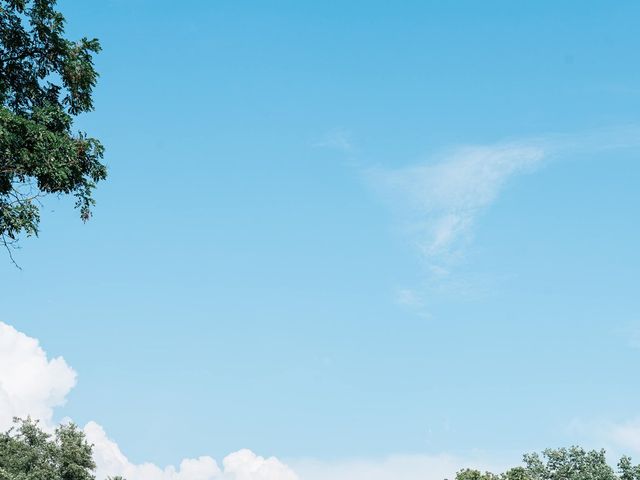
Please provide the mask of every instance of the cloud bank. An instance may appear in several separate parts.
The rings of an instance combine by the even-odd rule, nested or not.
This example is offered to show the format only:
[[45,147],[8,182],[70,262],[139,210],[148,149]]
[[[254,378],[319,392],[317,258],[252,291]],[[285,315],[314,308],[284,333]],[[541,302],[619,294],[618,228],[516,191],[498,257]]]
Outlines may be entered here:
[[[0,321],[0,430],[5,431],[11,426],[13,417],[31,417],[40,421],[45,430],[52,430],[54,426],[54,408],[65,403],[66,397],[76,383],[76,372],[60,357],[49,359],[37,340]],[[215,460],[208,456],[183,460],[178,467],[170,466],[162,468],[152,463],[134,464],[122,453],[117,443],[109,439],[103,427],[92,420],[84,428],[88,441],[94,445],[94,455],[97,466],[97,478],[101,480],[109,476],[122,475],[128,480],[299,480],[298,476],[287,466],[275,458],[263,458],[248,450],[241,450],[224,457],[221,469]]]
[[95,458],[97,466],[97,478],[101,479],[107,476],[120,475],[129,480],[268,480],[298,480],[297,476],[291,469],[274,457],[268,458],[261,457],[246,449],[228,455],[223,460],[221,469],[213,458],[208,456],[182,460],[178,468],[171,466],[161,468],[152,463],[134,464],[130,462],[113,440],[109,439],[102,426],[94,422],[89,422],[84,429],[88,439],[94,446]]
[[[121,475],[129,480],[441,480],[446,477],[452,478],[456,471],[464,467],[478,465],[473,460],[444,455],[398,455],[380,459],[335,462],[303,461],[294,462],[293,468],[275,457],[265,458],[245,449],[227,455],[220,464],[210,456],[183,459],[178,466],[161,467],[152,463],[135,464],[128,459],[115,441],[109,438],[104,428],[98,422],[90,421],[84,428],[88,441],[94,445],[94,457],[97,465],[96,478],[102,480],[109,476]],[[62,405],[76,382],[76,372],[60,357],[49,359],[37,340],[0,321],[0,430],[9,429],[14,416],[24,417],[28,416],[40,420],[45,428],[49,430],[55,426],[54,419],[55,407]]]

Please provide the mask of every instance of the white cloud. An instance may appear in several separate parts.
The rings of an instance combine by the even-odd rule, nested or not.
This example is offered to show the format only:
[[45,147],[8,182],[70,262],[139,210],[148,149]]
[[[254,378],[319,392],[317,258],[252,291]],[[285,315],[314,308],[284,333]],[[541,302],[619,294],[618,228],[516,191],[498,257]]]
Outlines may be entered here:
[[458,252],[461,245],[467,239],[479,215],[494,202],[509,179],[516,175],[531,172],[547,155],[541,143],[510,143],[459,148],[439,156],[424,164],[395,169],[376,169],[369,172],[375,185],[403,206],[403,214],[420,250],[431,260],[443,260]]
[[424,162],[400,168],[371,168],[365,172],[375,187],[396,206],[407,230],[427,260],[429,268],[442,267],[459,257],[464,251],[464,246],[469,240],[479,216],[498,199],[506,184],[516,176],[533,172],[546,160],[628,149],[637,149],[640,145],[640,125],[632,124],[593,130],[576,134],[559,134],[526,138],[516,141],[454,148],[429,157]]
[[76,372],[68,366],[63,358],[59,357],[49,360],[37,340],[29,337],[4,323],[0,322],[0,430],[5,430],[11,426],[13,417],[25,417],[29,415],[40,420],[45,428],[51,428],[54,407],[64,404],[67,395],[76,383]]
[[[42,422],[45,428],[50,429],[53,425],[54,407],[64,404],[66,397],[76,383],[76,372],[60,357],[49,359],[37,340],[0,321],[0,429],[4,431],[10,427],[14,416],[23,417],[29,416]],[[224,458],[222,470],[213,458],[205,456],[181,461],[179,467],[169,466],[162,468],[152,463],[133,464],[122,452],[116,442],[108,438],[104,428],[92,420],[84,428],[87,438],[94,446],[94,455],[97,466],[97,478],[102,479],[108,476],[122,475],[128,480],[298,480],[297,474],[275,457],[265,458],[245,449],[231,454]]]
[[298,476],[288,467],[274,457],[264,458],[256,455],[249,450],[244,449],[226,456],[223,461],[225,478],[236,480],[297,480]]
[[[337,462],[324,462],[310,460],[295,462],[292,469],[274,457],[264,458],[246,449],[230,454],[223,459],[221,470],[213,458],[207,456],[183,460],[177,469],[171,466],[162,469],[152,463],[132,464],[121,451],[117,444],[108,438],[102,427],[94,422],[90,422],[85,428],[88,440],[95,445],[95,455],[98,466],[97,478],[101,479],[109,475],[120,475],[130,480],[340,480],[441,480],[452,477],[462,468],[477,468],[481,470],[492,470],[488,465],[473,459],[466,459],[449,455],[395,455],[379,460],[372,459]],[[492,465],[494,471],[504,470],[503,466]]]
[[203,456],[196,459],[186,459],[182,461],[178,469],[172,466],[161,468],[152,463],[134,464],[129,461],[115,442],[108,438],[103,428],[95,422],[89,422],[84,429],[88,441],[94,445],[94,456],[97,466],[97,478],[119,475],[129,480],[206,480],[220,478],[221,471],[214,459],[208,456]]
[[216,461],[211,456],[201,456],[197,458],[182,460],[179,467],[169,466],[161,468],[151,463],[134,464],[122,453],[118,445],[112,440],[108,438],[103,428],[95,422],[89,422],[84,429],[88,440],[94,444],[94,448],[98,480],[107,476],[121,475],[128,480],[298,480],[297,476],[291,469],[274,457],[268,458],[261,457],[246,449],[231,454],[223,459],[223,469],[220,469]]
[[333,149],[348,153],[353,152],[355,148],[349,132],[341,130],[333,130],[325,135],[321,140],[313,145],[315,147]]
[[[487,468],[472,459],[464,459],[446,455],[396,455],[382,459],[336,462],[300,461],[292,468],[275,457],[264,458],[244,448],[223,458],[221,467],[211,456],[183,459],[177,467],[171,466],[161,467],[152,463],[133,463],[126,456],[115,441],[109,438],[103,427],[92,420],[84,428],[88,441],[94,445],[94,457],[97,465],[96,478],[102,480],[108,476],[120,475],[130,480],[440,480],[453,477],[456,471],[465,467]],[[67,395],[75,384],[76,374],[61,357],[49,359],[37,341],[5,324],[0,322],[0,419],[3,430],[8,427],[14,415],[23,416],[30,415],[53,427],[54,406],[63,404]]]

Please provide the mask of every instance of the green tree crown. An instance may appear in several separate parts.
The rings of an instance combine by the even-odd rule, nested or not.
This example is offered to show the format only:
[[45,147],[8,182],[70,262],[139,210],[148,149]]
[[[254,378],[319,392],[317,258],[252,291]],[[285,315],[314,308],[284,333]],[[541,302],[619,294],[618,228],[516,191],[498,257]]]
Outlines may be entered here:
[[59,426],[52,435],[44,432],[39,426],[37,422],[28,418],[24,420],[15,419],[14,427],[4,433],[0,434],[0,480],[95,480],[93,473],[95,466],[92,456],[92,447],[86,440],[83,432],[73,424]]
[[5,247],[14,246],[21,235],[37,235],[40,216],[40,198],[48,194],[73,195],[83,221],[89,220],[94,202],[92,192],[97,183],[107,177],[106,167],[101,162],[104,150],[100,142],[84,133],[72,131],[74,117],[93,108],[92,95],[98,76],[93,63],[93,55],[100,51],[99,40],[83,38],[78,41],[72,41],[64,37],[65,18],[55,8],[55,0],[0,0],[0,240]]
[[629,457],[622,457],[617,466],[617,472],[607,463],[606,452],[602,450],[595,450],[587,451],[580,447],[574,446],[569,448],[551,449],[544,450],[541,454],[536,453],[523,455],[524,466],[513,468],[502,474],[495,474],[488,472],[482,473],[476,470],[466,469],[459,471],[456,476],[456,480],[640,480],[640,466],[633,466]]

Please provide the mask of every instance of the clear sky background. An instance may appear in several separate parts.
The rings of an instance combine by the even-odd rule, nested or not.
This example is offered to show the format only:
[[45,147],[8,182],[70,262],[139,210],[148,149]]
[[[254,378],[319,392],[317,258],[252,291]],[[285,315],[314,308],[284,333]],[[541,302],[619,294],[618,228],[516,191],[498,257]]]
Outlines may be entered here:
[[640,359],[639,229],[640,183],[640,6],[637,2],[285,1],[274,2],[129,0],[85,1],[60,1],[72,37],[95,36],[102,41],[95,112],[83,117],[78,126],[104,141],[110,178],[98,188],[95,217],[84,226],[66,200],[47,202],[39,239],[25,241],[15,257],[23,270],[1,261],[3,320],[38,340],[51,356],[62,355],[78,374],[78,384],[56,416],[99,421],[132,460],[168,464],[206,453],[218,458],[241,447],[286,459],[315,458],[323,461],[443,452],[464,456],[479,449],[493,457],[576,443],[640,453],[638,364]]

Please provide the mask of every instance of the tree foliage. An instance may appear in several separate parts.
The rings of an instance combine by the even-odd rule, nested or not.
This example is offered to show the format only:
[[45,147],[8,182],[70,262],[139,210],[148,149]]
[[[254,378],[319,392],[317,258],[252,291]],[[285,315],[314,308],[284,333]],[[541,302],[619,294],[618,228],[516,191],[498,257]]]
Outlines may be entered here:
[[95,465],[92,456],[92,447],[86,440],[83,432],[73,424],[59,426],[53,435],[45,433],[39,426],[36,421],[28,420],[16,420],[14,427],[7,432],[0,434],[0,480],[94,480],[93,472]]
[[496,474],[469,469],[462,470],[456,474],[456,480],[640,480],[640,466],[633,466],[629,457],[624,457],[618,462],[616,471],[608,464],[604,450],[595,450],[587,451],[579,447],[551,449],[544,450],[541,454],[536,453],[524,455],[523,460],[524,466],[513,468],[502,474]]
[[101,49],[98,40],[83,38],[76,42],[65,38],[65,18],[55,8],[56,0],[0,0],[0,240],[5,247],[14,246],[21,235],[37,235],[40,216],[40,198],[47,194],[74,195],[81,218],[85,221],[89,219],[94,202],[92,192],[97,182],[106,178],[106,168],[101,162],[104,148],[99,141],[81,132],[73,133],[73,121],[76,116],[93,109],[92,94],[98,75],[93,64],[93,56]]

